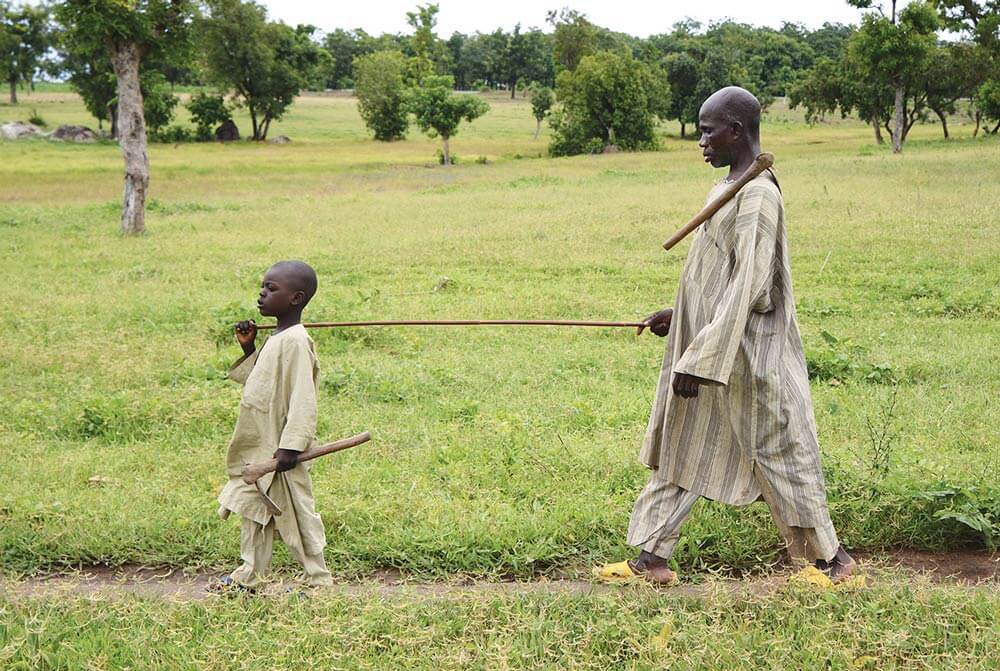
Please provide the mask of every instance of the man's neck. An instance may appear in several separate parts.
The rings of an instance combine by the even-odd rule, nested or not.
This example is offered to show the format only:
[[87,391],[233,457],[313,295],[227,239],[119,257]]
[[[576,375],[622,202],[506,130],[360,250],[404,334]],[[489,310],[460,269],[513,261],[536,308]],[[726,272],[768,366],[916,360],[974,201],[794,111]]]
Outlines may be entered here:
[[732,155],[732,160],[730,164],[730,170],[725,181],[735,181],[747,171],[760,153],[760,147],[759,142],[752,142],[740,147],[738,151],[734,151]]

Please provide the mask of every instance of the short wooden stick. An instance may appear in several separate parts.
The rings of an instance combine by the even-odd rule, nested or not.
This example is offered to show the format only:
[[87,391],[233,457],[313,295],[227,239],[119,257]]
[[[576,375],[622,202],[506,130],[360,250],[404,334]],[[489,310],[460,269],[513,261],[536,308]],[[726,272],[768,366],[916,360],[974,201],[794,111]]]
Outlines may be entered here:
[[[318,447],[300,452],[298,459],[299,463],[320,457],[335,452],[343,450],[368,442],[371,438],[371,434],[367,431],[360,434]],[[241,472],[244,483],[252,485],[261,477],[277,469],[277,459],[271,459],[266,461],[244,466]]]

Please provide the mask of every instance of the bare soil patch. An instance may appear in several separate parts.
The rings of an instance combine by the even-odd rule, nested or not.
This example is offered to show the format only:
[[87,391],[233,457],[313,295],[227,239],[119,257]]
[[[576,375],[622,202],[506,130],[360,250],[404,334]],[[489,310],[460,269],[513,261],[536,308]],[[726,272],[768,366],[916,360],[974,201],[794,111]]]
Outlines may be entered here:
[[[0,580],[0,595],[17,598],[49,598],[61,596],[80,596],[98,599],[131,595],[177,601],[197,601],[214,597],[206,589],[224,573],[196,570],[128,566],[116,567],[93,566],[70,572],[64,572],[18,580]],[[524,594],[528,593],[571,594],[601,593],[623,588],[593,581],[578,573],[526,581],[487,581],[465,578],[435,582],[413,581],[396,570],[383,570],[363,579],[336,583],[329,591],[338,594],[390,597],[422,596],[441,597],[475,594]],[[983,551],[941,552],[900,550],[883,553],[857,553],[860,565],[859,571],[873,581],[886,574],[910,576],[915,580],[924,579],[937,583],[996,588],[1000,585],[1000,554]],[[739,579],[714,579],[696,584],[683,583],[670,588],[657,588],[666,596],[680,598],[703,598],[720,592],[739,593],[765,593],[783,584],[793,570],[787,567],[771,574]],[[264,596],[281,596],[299,588],[298,582],[288,579],[277,579],[261,591]]]

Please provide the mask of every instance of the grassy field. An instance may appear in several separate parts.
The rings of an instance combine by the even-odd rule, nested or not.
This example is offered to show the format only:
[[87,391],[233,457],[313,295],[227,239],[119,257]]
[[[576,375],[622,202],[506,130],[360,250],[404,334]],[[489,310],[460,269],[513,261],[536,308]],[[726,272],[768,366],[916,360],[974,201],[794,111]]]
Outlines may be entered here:
[[[665,254],[659,244],[699,208],[714,178],[693,144],[667,124],[661,152],[547,159],[526,102],[491,98],[492,111],[452,139],[461,164],[448,170],[436,165],[437,142],[418,136],[388,145],[369,141],[349,97],[306,97],[271,132],[291,136],[291,145],[153,145],[149,235],[129,240],[117,235],[122,164],[115,144],[0,143],[0,262],[8,279],[0,308],[0,571],[12,575],[92,563],[228,568],[238,559],[238,528],[213,514],[239,391],[222,374],[238,353],[225,325],[252,315],[259,276],[275,259],[304,258],[320,272],[321,290],[306,314],[310,319],[521,317],[631,320],[671,303],[687,245]],[[951,548],[988,543],[1000,528],[1000,353],[1000,222],[1000,145],[995,137],[970,139],[970,128],[957,122],[947,143],[936,125],[916,126],[901,157],[873,144],[869,128],[848,119],[811,128],[777,105],[763,125],[764,148],[775,153],[789,218],[794,275],[834,520],[850,548]],[[647,475],[636,459],[665,342],[621,330],[371,329],[314,332],[324,372],[320,405],[322,439],[371,429],[375,442],[317,464],[313,474],[333,572],[346,579],[388,566],[425,579],[466,574],[489,578],[574,572],[630,552],[623,539],[632,503]],[[425,667],[510,667],[645,668],[661,664],[645,644],[665,605],[648,595],[597,598],[519,597],[395,605],[360,598],[296,605],[296,621],[318,623],[297,639],[318,655],[327,636],[344,655],[343,667],[388,665],[427,648]],[[774,660],[770,666],[847,668],[873,642],[880,668],[929,668],[989,644],[995,668],[997,597],[891,585],[811,606],[792,593],[759,601],[683,605],[674,614],[696,652],[723,636],[742,642],[717,657],[676,657],[677,668],[740,668],[737,653]],[[264,629],[283,619],[278,604],[178,606],[127,602],[102,606],[44,603],[0,605],[0,659],[33,664],[22,642],[38,627],[54,635],[38,648],[70,661],[114,637],[121,646],[93,668],[121,667],[147,635],[189,666],[221,667],[251,643],[224,640],[226,629],[249,616]],[[675,562],[692,581],[706,569],[745,570],[775,558],[779,540],[762,506],[733,509],[701,502],[686,529]],[[46,90],[0,110],[0,122],[25,118],[33,108],[50,124],[93,123],[72,94]],[[297,659],[279,627],[269,633],[281,654],[270,661],[252,654],[242,668],[292,667]],[[119,630],[137,617],[164,618],[159,630]],[[798,625],[821,622],[835,631],[817,644],[817,629]],[[811,646],[806,658],[788,640]]]

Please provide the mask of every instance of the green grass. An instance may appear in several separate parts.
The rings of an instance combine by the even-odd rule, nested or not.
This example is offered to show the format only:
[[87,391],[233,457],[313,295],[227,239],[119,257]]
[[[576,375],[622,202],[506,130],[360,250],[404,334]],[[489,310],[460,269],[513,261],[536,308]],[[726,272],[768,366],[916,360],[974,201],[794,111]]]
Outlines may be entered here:
[[[310,319],[522,317],[634,319],[672,302],[686,245],[666,255],[659,244],[700,207],[715,175],[701,164],[695,143],[666,136],[660,152],[520,161],[544,153],[526,102],[492,97],[493,110],[452,139],[462,164],[448,170],[435,165],[436,142],[419,136],[388,145],[368,141],[350,98],[304,97],[271,132],[292,136],[292,145],[153,145],[149,235],[131,240],[117,235],[122,160],[115,144],[67,145],[40,140],[0,145],[0,260],[7,283],[0,306],[0,569],[9,573],[96,562],[231,567],[237,557],[238,527],[216,520],[214,498],[224,479],[223,456],[240,393],[222,374],[238,353],[225,325],[254,314],[255,288],[264,269],[279,258],[304,257],[320,271],[321,291],[306,313]],[[1000,519],[1000,410],[995,400],[1000,392],[1000,239],[995,209],[1000,193],[996,137],[969,140],[969,127],[957,123],[949,143],[935,126],[917,126],[901,157],[873,144],[868,128],[850,120],[810,128],[777,107],[764,125],[765,148],[774,152],[786,199],[800,319],[814,379],[813,392],[835,524],[848,546],[942,548],[982,543]],[[323,368],[320,437],[333,439],[369,428],[375,442],[317,463],[313,477],[329,538],[328,560],[335,573],[348,577],[388,566],[429,577],[458,573],[526,576],[581,567],[630,552],[623,539],[633,500],[647,477],[636,458],[665,342],[620,331],[521,329],[371,329],[314,332]],[[774,557],[779,541],[764,509],[699,504],[675,558],[683,569],[748,568]],[[76,97],[59,91],[25,95],[20,107],[0,106],[0,122],[25,117],[33,107],[53,125],[91,122]],[[889,460],[876,459],[870,423]],[[87,484],[94,474],[111,479],[101,487]],[[895,393],[893,416],[880,418]]]
[[726,669],[867,669],[892,670],[943,669],[990,670],[1000,665],[1000,600],[995,592],[890,582],[857,593],[819,592],[789,586],[767,596],[717,594],[704,600],[663,598],[648,590],[582,595],[502,595],[377,598],[376,593],[312,598],[241,599],[175,604],[129,598],[91,602],[79,599],[0,602],[0,665],[9,670],[88,669],[417,669]]

